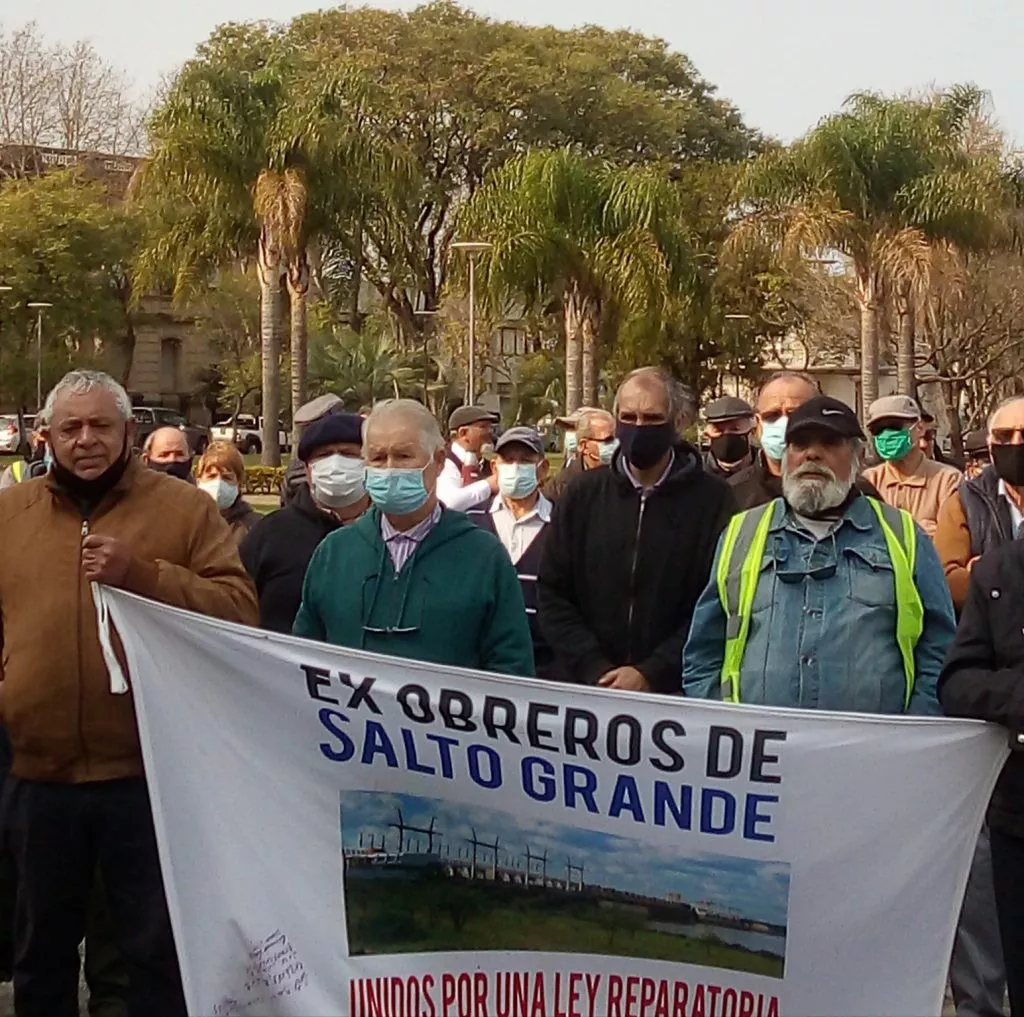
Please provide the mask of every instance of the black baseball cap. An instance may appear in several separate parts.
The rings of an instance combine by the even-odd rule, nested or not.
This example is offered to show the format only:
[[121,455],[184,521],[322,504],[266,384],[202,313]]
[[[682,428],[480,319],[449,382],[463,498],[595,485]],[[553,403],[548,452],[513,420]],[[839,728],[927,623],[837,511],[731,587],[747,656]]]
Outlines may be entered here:
[[704,419],[708,422],[718,422],[732,419],[754,417],[754,411],[750,404],[738,397],[725,395],[709,403],[704,410]]
[[824,430],[845,438],[865,438],[862,429],[855,413],[849,406],[837,399],[827,396],[819,395],[811,399],[792,412],[789,417],[785,438],[788,445],[798,434],[816,429],[820,431]]

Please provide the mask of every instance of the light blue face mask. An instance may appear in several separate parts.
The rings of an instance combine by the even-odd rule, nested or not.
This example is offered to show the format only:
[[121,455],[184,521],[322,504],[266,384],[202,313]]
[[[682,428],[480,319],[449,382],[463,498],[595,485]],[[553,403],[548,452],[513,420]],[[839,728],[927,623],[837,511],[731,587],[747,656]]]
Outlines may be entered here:
[[576,454],[578,446],[578,439],[575,431],[566,431],[564,438],[564,453],[568,456],[572,456]]
[[759,441],[762,449],[769,458],[776,462],[781,462],[785,452],[785,435],[788,424],[788,416],[783,415],[774,421],[767,422],[762,421]]
[[48,473],[54,462],[54,457],[51,449],[48,444],[45,449],[43,460],[44,466]]
[[538,486],[537,469],[537,463],[500,463],[497,467],[498,488],[502,495],[514,500],[525,499],[534,493]]
[[600,463],[605,466],[610,465],[620,444],[618,438],[612,438],[598,443]]
[[416,511],[423,506],[429,496],[424,483],[423,474],[425,468],[366,467],[365,488],[373,503],[381,512],[394,515],[405,515]]

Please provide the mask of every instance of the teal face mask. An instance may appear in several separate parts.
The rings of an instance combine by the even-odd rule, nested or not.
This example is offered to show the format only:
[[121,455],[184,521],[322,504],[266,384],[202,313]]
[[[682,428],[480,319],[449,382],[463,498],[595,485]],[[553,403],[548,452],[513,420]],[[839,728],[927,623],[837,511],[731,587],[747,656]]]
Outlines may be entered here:
[[570,456],[576,454],[578,446],[578,439],[575,431],[566,431],[564,439],[564,450],[565,454]]
[[366,467],[365,488],[371,500],[381,512],[394,515],[405,515],[416,511],[424,505],[429,496],[423,480],[423,468],[392,468]]
[[760,446],[767,456],[775,462],[781,462],[785,452],[785,435],[788,424],[788,416],[784,415],[773,421],[761,423]]
[[885,461],[899,461],[908,455],[912,448],[912,439],[909,429],[886,428],[874,436],[874,445],[879,456]]
[[500,463],[497,467],[498,488],[501,494],[513,500],[525,499],[534,493],[538,486],[537,469],[537,463]]
[[599,443],[599,459],[601,464],[605,466],[610,465],[620,444],[618,438],[612,438]]

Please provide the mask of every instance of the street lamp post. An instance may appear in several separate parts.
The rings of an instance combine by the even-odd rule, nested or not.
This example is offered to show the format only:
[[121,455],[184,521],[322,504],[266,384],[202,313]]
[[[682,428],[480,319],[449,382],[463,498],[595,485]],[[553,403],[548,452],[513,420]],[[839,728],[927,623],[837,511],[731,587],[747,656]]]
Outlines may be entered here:
[[[734,328],[733,339],[733,356],[732,369],[734,374],[735,394],[738,398],[740,390],[740,383],[737,366],[738,352],[739,325]],[[738,313],[731,313],[723,316],[727,320],[736,321],[751,320],[752,316],[748,314]]]
[[467,401],[471,406],[475,399],[475,268],[476,256],[490,249],[493,245],[489,242],[477,241],[456,241],[451,244],[452,249],[466,252],[469,258],[469,287],[470,291],[469,318],[469,344]]
[[52,303],[40,301],[33,301],[26,304],[27,308],[37,310],[37,334],[36,397],[36,414],[40,413],[42,409],[42,347],[43,313],[45,309],[54,307]]

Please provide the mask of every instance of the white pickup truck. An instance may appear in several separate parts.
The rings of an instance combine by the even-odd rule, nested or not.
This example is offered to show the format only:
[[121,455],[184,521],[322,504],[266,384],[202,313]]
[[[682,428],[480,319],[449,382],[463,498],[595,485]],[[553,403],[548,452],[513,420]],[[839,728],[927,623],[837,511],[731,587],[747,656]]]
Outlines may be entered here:
[[[243,454],[258,454],[262,452],[262,419],[249,414],[240,414],[233,420],[229,418],[217,422],[211,431],[213,441],[222,441],[233,442]],[[281,451],[289,451],[291,447],[291,434],[279,425],[279,440]]]

